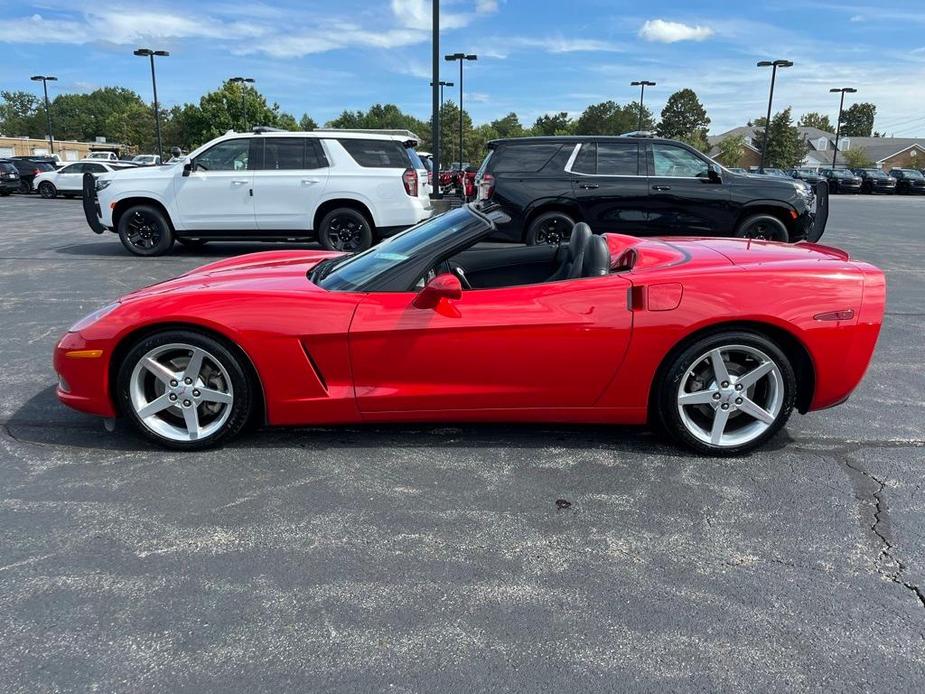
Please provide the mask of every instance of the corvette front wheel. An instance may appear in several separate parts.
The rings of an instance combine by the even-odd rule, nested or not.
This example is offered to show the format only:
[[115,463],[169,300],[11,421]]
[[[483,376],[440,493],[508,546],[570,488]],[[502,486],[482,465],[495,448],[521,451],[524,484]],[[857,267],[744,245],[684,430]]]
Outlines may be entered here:
[[738,331],[729,331],[708,336],[689,346],[674,358],[665,372],[658,394],[658,415],[664,428],[678,442],[701,453],[712,455],[735,455],[745,453],[765,443],[784,426],[793,409],[796,393],[796,380],[793,368],[787,357],[772,341],[757,333]]
[[254,407],[255,388],[248,377],[239,358],[226,345],[211,337],[194,331],[176,330],[160,332],[145,338],[132,347],[120,365],[117,378],[117,394],[119,409],[142,435],[163,446],[184,450],[202,449],[224,442],[239,433],[249,419]]

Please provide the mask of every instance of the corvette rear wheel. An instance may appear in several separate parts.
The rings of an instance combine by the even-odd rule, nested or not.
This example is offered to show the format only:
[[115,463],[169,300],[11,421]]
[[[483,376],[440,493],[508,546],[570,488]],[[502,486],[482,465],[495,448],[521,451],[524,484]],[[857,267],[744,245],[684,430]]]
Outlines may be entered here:
[[665,429],[677,441],[699,452],[711,455],[733,455],[745,453],[763,444],[784,426],[793,409],[796,392],[796,381],[793,368],[786,356],[772,341],[757,333],[735,331],[716,334],[698,341],[675,357],[665,374],[658,396],[658,414]]
[[157,443],[170,448],[192,450],[210,447],[234,437],[247,422],[253,409],[255,389],[237,356],[225,345],[209,336],[191,331],[166,331],[144,338],[129,351],[119,368],[117,379],[117,390],[119,409],[142,435]]

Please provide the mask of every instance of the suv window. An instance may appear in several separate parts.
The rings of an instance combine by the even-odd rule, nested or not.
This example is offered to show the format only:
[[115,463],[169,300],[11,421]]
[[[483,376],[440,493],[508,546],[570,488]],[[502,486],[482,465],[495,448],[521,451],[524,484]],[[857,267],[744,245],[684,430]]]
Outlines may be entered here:
[[410,164],[410,160],[404,147],[400,142],[392,140],[352,139],[345,138],[337,140],[360,166],[370,168],[396,168],[407,169]]
[[707,163],[687,150],[671,145],[653,143],[651,147],[654,161],[654,176],[679,177],[706,177],[709,173],[709,168]]
[[411,162],[411,167],[417,170],[428,168],[423,161],[418,155],[416,151],[413,147],[407,147],[406,151]]
[[638,144],[634,142],[600,142],[598,143],[587,143],[583,145],[572,167],[573,172],[611,176],[638,176]]
[[267,138],[265,142],[263,170],[292,170],[305,168],[305,138]]
[[240,138],[220,142],[196,157],[195,161],[196,169],[201,169],[205,171],[235,171],[246,170],[248,166],[250,145],[250,138]]
[[108,171],[106,167],[101,164],[93,163],[87,163],[83,165],[83,171],[93,173],[103,173]]
[[[492,158],[492,173],[534,173],[540,171],[562,148],[561,144],[522,145],[508,146],[497,151]],[[574,144],[568,147],[573,148]]]
[[60,170],[59,173],[64,174],[76,174],[81,173],[85,170],[84,167],[85,165],[81,163],[72,164],[65,167]]
[[13,164],[4,162],[0,162],[0,172],[8,173],[17,172],[16,168]]

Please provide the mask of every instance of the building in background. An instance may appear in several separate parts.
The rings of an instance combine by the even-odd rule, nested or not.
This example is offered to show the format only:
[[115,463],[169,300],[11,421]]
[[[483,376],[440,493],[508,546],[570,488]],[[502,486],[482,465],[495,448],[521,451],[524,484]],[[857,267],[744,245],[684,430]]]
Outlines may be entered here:
[[[839,143],[839,151],[836,157],[836,167],[847,167],[843,153],[850,150],[862,151],[873,164],[885,171],[894,168],[925,168],[925,138],[859,137],[841,136]],[[831,168],[836,135],[813,127],[796,126],[807,147],[801,166],[814,169]],[[743,168],[756,167],[760,164],[760,146],[762,128],[754,126],[744,126],[707,138],[710,145],[709,156],[716,156],[719,151],[718,144],[727,137],[742,136],[745,143],[740,161],[735,165]]]
[[[54,143],[56,152],[62,162],[77,161],[86,158],[92,151],[111,151],[121,158],[126,157],[135,153],[133,148],[117,143],[99,142],[84,142],[56,139]],[[0,158],[15,156],[48,156],[50,152],[48,140],[44,138],[12,137],[0,136]]]

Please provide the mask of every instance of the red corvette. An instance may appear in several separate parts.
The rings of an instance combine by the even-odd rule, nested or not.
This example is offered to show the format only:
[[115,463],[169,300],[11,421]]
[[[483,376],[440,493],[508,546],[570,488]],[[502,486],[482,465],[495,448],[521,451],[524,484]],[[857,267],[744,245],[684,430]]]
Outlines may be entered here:
[[60,401],[79,410],[108,418],[122,416],[154,442],[180,449],[204,448],[230,439],[251,421],[280,425],[415,421],[496,421],[649,424],[664,429],[683,445],[708,454],[738,454],[762,444],[783,426],[794,408],[803,413],[843,403],[860,381],[871,359],[885,307],[885,281],[881,271],[836,249],[807,243],[789,245],[734,239],[644,239],[619,235],[593,236],[585,224],[577,225],[565,247],[480,245],[505,218],[502,210],[469,205],[424,222],[358,255],[314,251],[272,251],[223,260],[128,295],[79,321],[59,342],[54,357]]

